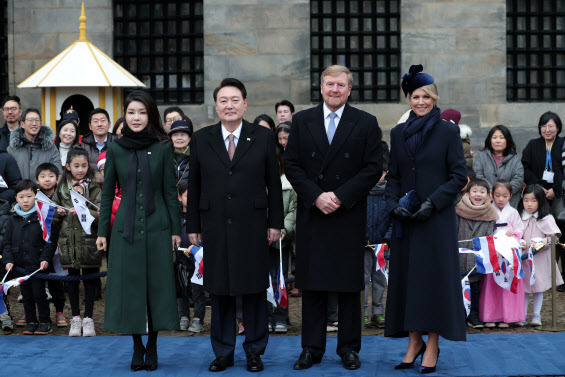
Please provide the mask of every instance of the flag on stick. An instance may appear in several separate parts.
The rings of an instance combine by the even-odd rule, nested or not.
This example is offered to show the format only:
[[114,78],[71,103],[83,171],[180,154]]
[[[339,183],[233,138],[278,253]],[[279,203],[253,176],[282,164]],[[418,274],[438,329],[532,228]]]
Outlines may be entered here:
[[26,281],[35,274],[41,270],[42,269],[37,269],[37,270],[30,274],[25,276],[14,279],[11,280],[4,283],[2,289],[3,287],[3,294],[7,294],[8,290],[12,287],[20,286],[22,283]]
[[277,279],[277,292],[275,293],[275,297],[278,303],[281,307],[286,308],[288,300],[287,297],[286,286],[284,277],[283,273],[282,262],[282,240],[279,240],[279,271]]
[[533,257],[533,253],[532,248],[529,248],[528,253],[528,261],[530,269],[530,285],[532,285],[534,284],[536,280],[535,275],[535,266]]
[[73,204],[81,225],[86,233],[90,235],[91,233],[91,223],[96,219],[91,215],[89,210],[86,205],[86,198],[85,198],[74,190],[70,190],[70,193]]
[[273,288],[272,281],[270,274],[268,274],[269,282],[269,286],[267,289],[267,301],[271,303],[274,307],[277,307],[277,303],[275,298],[274,296],[274,292]]
[[478,273],[485,274],[492,273],[496,271],[500,271],[501,267],[499,263],[499,259],[495,247],[494,240],[494,236],[485,236],[487,237],[473,238],[473,245],[476,253],[475,258]]
[[385,277],[388,284],[388,275],[386,271],[386,262],[384,256],[384,251],[389,249],[387,244],[378,244],[376,245],[375,246],[375,255],[377,259],[376,268],[377,271],[381,271]]
[[191,279],[191,282],[199,285],[203,285],[203,247],[198,247],[194,246],[191,250],[195,261],[195,269]]

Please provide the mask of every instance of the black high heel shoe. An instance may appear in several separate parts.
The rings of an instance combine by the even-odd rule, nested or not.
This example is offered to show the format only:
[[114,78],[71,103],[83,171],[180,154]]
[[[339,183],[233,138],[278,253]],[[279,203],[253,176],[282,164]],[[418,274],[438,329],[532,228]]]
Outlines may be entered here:
[[[141,339],[141,335],[135,335],[133,336],[134,342],[134,350],[130,367],[133,372],[139,371],[145,369],[144,357],[146,350],[143,344]],[[139,337],[138,339],[135,337]]]
[[436,359],[436,365],[435,365],[432,367],[428,367],[421,365],[420,365],[419,369],[419,373],[422,374],[426,374],[433,373],[436,371],[437,363],[439,358],[440,350],[438,346],[438,353]]
[[155,371],[158,367],[157,343],[157,331],[151,332],[150,330],[146,349],[145,364],[145,369],[148,371]]
[[419,351],[416,355],[413,361],[409,363],[402,362],[393,368],[397,370],[402,369],[408,369],[413,368],[414,363],[418,357],[419,356],[421,356],[421,361],[426,350],[426,344],[424,341]]

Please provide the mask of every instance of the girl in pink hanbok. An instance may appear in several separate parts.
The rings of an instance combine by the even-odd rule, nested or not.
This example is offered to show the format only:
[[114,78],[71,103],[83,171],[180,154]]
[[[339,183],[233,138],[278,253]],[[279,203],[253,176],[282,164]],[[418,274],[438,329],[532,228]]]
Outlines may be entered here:
[[[485,327],[495,327],[498,322],[498,327],[503,328],[508,328],[510,323],[521,323],[525,321],[524,300],[525,300],[523,279],[519,280],[516,294],[499,286],[495,281],[492,274],[487,274],[482,282],[479,309],[479,316],[481,321],[485,323]],[[495,233],[501,230],[506,231],[506,235],[510,237],[513,236],[520,240],[525,229],[518,211],[508,203],[512,197],[512,187],[508,181],[500,180],[493,185],[493,204],[498,215],[498,219],[495,226]]]
[[[555,234],[558,239],[561,234],[553,216],[550,213],[550,208],[545,195],[544,189],[538,185],[528,185],[523,192],[523,197],[519,207],[524,227],[523,239],[526,243],[525,249],[531,247],[540,242],[547,245],[534,255],[535,279],[534,284],[530,285],[530,281],[531,271],[528,263],[523,263],[523,268],[526,275],[520,280],[523,280],[525,295],[525,311],[527,316],[530,293],[533,293],[533,313],[531,323],[532,326],[541,326],[541,311],[543,296],[543,292],[551,288],[552,284],[551,267],[551,263],[557,263],[551,257],[550,248],[549,244],[551,239],[551,235]],[[560,273],[556,273],[556,285],[564,284]]]

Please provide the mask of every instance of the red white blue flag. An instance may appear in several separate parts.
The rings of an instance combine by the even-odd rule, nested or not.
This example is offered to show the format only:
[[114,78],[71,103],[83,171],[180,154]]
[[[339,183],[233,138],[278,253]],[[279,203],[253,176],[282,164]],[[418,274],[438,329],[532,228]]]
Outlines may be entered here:
[[485,274],[496,272],[501,270],[501,267],[499,263],[499,259],[495,247],[494,240],[494,236],[487,236],[473,239],[473,244],[475,251],[475,259],[478,273]]
[[376,265],[376,269],[377,271],[381,271],[385,277],[388,284],[388,275],[386,271],[386,261],[384,255],[384,251],[388,250],[388,245],[386,244],[378,244],[376,245],[375,246],[375,254],[377,261]]
[[277,289],[274,293],[274,297],[278,303],[281,307],[286,308],[288,303],[287,296],[286,287],[284,277],[282,272],[282,268],[279,268],[279,270],[277,278]]
[[195,246],[190,250],[194,257],[195,263],[195,269],[191,279],[191,282],[199,285],[203,285],[203,247],[197,247]]
[[24,282],[26,281],[39,270],[38,270],[34,272],[34,273],[8,281],[3,284],[3,294],[7,294],[10,288],[19,286]]
[[503,257],[499,256],[500,260],[501,270],[493,272],[493,277],[496,283],[502,288],[508,290],[516,295],[519,281],[525,274],[522,268],[521,257],[519,249],[516,248],[512,250],[512,255],[513,259],[511,263]]
[[535,282],[535,266],[533,256],[532,248],[530,248],[528,252],[528,261],[530,269],[530,285],[533,285]]
[[51,224],[52,226],[53,217],[56,207],[39,201],[36,201],[37,210],[37,214],[42,231],[42,237],[44,241],[50,243]]

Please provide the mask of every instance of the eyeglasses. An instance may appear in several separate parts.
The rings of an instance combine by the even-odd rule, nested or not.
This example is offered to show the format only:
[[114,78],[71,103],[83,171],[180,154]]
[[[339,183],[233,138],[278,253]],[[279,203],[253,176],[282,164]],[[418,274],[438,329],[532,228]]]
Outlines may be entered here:
[[166,119],[166,122],[164,122],[168,125],[172,124],[175,121],[181,120],[181,118],[179,117],[175,117],[171,119],[171,118]]
[[17,107],[4,107],[3,110],[5,112],[15,112],[20,109]]
[[37,123],[38,124],[40,124],[41,123],[41,119],[37,118],[29,119],[29,118],[24,121],[31,124]]

